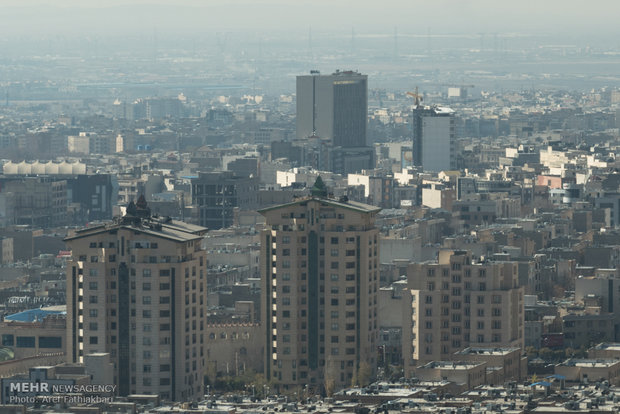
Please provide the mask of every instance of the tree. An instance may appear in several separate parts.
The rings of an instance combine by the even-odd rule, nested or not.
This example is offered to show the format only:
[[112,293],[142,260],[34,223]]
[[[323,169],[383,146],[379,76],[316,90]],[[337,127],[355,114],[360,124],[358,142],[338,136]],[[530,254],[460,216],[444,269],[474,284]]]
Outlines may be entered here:
[[372,372],[372,370],[370,366],[367,361],[364,361],[360,362],[357,374],[357,381],[359,386],[365,386],[369,384],[371,378]]

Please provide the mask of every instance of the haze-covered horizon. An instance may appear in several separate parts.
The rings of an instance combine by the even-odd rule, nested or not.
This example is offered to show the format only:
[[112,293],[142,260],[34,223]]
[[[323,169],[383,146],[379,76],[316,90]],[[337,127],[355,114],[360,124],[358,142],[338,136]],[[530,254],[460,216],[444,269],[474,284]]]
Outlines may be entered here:
[[151,32],[155,30],[163,34],[193,34],[222,30],[237,32],[280,32],[307,33],[310,27],[318,33],[323,31],[349,33],[353,30],[359,35],[367,33],[382,33],[391,34],[396,30],[400,36],[453,34],[500,35],[511,33],[539,36],[565,37],[569,42],[582,41],[607,41],[617,47],[618,40],[612,37],[620,32],[616,19],[620,12],[620,2],[609,0],[597,0],[586,3],[574,0],[562,1],[557,0],[508,2],[499,3],[491,0],[449,0],[421,1],[389,0],[380,2],[344,0],[334,2],[323,0],[293,2],[281,0],[254,1],[240,0],[221,1],[195,0],[166,1],[162,0],[108,0],[102,3],[92,1],[64,0],[47,1],[35,0],[5,0],[0,18],[2,37],[52,35],[85,35],[110,36]]

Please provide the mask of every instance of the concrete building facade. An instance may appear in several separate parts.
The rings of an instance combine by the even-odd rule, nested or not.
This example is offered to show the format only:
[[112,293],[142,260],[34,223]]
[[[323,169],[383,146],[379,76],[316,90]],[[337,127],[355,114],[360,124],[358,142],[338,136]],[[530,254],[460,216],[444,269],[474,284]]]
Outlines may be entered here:
[[415,365],[431,361],[451,360],[455,352],[474,344],[479,347],[523,347],[524,291],[518,284],[518,267],[516,262],[477,262],[469,251],[441,250],[436,263],[420,263],[410,264],[407,270],[408,287],[405,292],[404,309],[403,352],[405,372],[409,374]]
[[307,385],[310,389],[330,392],[357,382],[369,381],[375,371],[378,322],[379,258],[378,230],[373,223],[379,208],[346,200],[329,199],[321,180],[317,179],[312,196],[299,199],[294,202],[261,210],[268,224],[261,237],[262,318],[265,338],[265,376],[283,389],[293,389]]
[[455,143],[455,124],[454,111],[449,108],[433,106],[433,107],[417,105],[413,111],[413,165],[422,167],[425,171],[436,172],[455,169],[456,161],[456,156],[454,147]]
[[297,139],[304,139],[314,135],[330,140],[332,145],[347,148],[363,147],[367,146],[366,138],[367,120],[367,76],[351,71],[338,71],[330,75],[322,75],[313,71],[311,75],[297,76]]
[[83,229],[66,239],[73,256],[67,263],[67,361],[77,363],[82,362],[86,354],[109,352],[114,366],[114,380],[120,395],[139,394],[159,394],[163,399],[188,401],[202,399],[205,364],[204,349],[206,338],[206,252],[201,249],[201,240],[207,229],[180,222],[152,217],[143,196],[136,205],[130,202],[126,215],[111,222]]

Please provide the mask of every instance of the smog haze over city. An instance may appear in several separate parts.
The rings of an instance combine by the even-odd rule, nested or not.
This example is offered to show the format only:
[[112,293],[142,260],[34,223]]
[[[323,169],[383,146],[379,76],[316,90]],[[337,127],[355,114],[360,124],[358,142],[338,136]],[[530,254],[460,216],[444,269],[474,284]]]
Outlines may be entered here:
[[244,414],[269,413],[449,413],[453,414],[585,412],[591,414],[620,412],[620,24],[620,2],[609,0],[383,0],[0,0],[0,414],[30,414],[75,412]]
[[[208,76],[209,80],[229,82],[231,75],[239,85],[270,91],[286,92],[294,87],[294,76],[311,68],[330,71],[337,67],[352,68],[370,74],[370,88],[412,88],[411,76],[426,75],[416,83],[477,83],[484,89],[521,89],[541,86],[578,88],[606,85],[607,80],[617,80],[619,30],[615,20],[620,8],[616,1],[597,0],[586,4],[578,1],[545,1],[497,2],[489,0],[390,1],[214,1],[184,0],[176,2],[142,0],[97,2],[60,0],[46,1],[4,1],[0,22],[3,36],[0,41],[2,81],[49,80],[71,83],[90,82],[118,83],[130,77],[133,64],[153,75],[192,78]],[[492,72],[503,81],[474,72]],[[149,67],[140,67],[145,58]]]

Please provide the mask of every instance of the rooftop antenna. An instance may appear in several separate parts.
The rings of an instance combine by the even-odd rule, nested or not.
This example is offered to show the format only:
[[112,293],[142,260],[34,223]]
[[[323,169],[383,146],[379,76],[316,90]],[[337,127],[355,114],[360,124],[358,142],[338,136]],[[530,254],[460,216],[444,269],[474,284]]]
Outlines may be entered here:
[[397,58],[398,58],[398,31],[397,26],[394,26],[394,57]]
[[158,43],[157,36],[157,30],[155,27],[153,30],[153,56],[152,56],[154,64],[157,60],[157,41]]
[[429,56],[430,58],[431,52],[431,28],[429,27],[427,27],[427,53]]
[[312,28],[313,27],[309,26],[308,33],[308,49],[310,60],[313,61],[312,39]]

